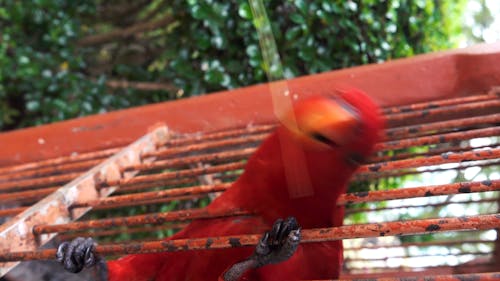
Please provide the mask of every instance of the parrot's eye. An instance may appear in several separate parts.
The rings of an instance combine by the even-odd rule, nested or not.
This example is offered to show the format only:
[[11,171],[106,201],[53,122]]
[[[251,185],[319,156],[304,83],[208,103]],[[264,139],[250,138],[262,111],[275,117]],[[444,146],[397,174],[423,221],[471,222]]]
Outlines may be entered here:
[[317,132],[312,132],[310,136],[315,140],[325,144],[333,147],[338,146],[338,144],[332,140],[322,134]]

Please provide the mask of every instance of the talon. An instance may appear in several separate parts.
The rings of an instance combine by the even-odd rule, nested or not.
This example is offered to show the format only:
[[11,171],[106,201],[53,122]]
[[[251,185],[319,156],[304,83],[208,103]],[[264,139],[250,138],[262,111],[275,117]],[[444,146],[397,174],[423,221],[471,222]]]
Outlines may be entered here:
[[295,252],[299,244],[301,238],[301,234],[300,228],[295,218],[290,217],[285,220],[279,219],[273,224],[272,230],[264,234],[256,248],[254,257],[259,267],[268,264],[276,263],[284,261],[290,258]]
[[281,262],[289,259],[296,251],[301,238],[301,230],[295,218],[290,217],[285,220],[280,219],[276,220],[271,230],[264,233],[262,237],[259,241],[252,256],[247,259],[235,264],[228,270],[224,274],[224,280],[229,281],[238,280],[244,273],[250,269],[254,269],[266,265]]
[[56,260],[60,263],[62,263],[69,244],[69,242],[64,242],[59,245],[59,246],[56,253]]
[[66,270],[73,273],[77,273],[81,271],[84,267],[90,267],[96,264],[96,258],[94,252],[95,249],[94,242],[90,237],[86,239],[79,237],[70,242],[63,242],[58,248],[56,255],[56,260],[63,265]]
[[258,245],[256,246],[256,250],[255,252],[259,255],[266,255],[271,251],[268,245],[269,243],[269,239],[270,235],[267,231],[259,241]]

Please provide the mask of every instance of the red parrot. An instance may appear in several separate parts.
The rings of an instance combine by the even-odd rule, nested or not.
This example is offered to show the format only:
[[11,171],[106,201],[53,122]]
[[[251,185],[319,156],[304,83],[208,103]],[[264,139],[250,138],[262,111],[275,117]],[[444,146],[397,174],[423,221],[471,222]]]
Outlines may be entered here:
[[[184,229],[168,239],[196,238],[233,235],[265,233],[256,249],[241,247],[226,249],[129,255],[106,263],[107,275],[110,281],[127,280],[133,281],[196,280],[286,280],[338,278],[342,260],[342,241],[300,244],[300,229],[297,222],[304,228],[322,228],[342,225],[344,213],[342,207],[336,207],[338,196],[346,192],[348,181],[362,160],[370,155],[383,127],[383,123],[378,108],[367,95],[358,90],[353,89],[334,96],[319,96],[296,101],[291,111],[281,119],[281,124],[260,146],[248,161],[244,172],[229,189],[207,206],[208,211],[214,212],[236,208],[253,212],[255,216],[222,218],[192,222]],[[78,241],[66,242],[59,247],[58,259],[69,271],[79,271],[85,262],[82,257],[91,261],[87,265],[95,265],[94,258],[89,259],[87,255],[93,251],[94,242],[90,239],[77,238]],[[293,217],[285,220],[279,218]]]

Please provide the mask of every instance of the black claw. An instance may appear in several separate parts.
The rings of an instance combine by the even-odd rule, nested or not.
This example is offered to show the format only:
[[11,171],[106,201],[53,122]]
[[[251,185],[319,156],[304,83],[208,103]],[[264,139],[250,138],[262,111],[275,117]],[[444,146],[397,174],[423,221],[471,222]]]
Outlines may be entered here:
[[81,271],[84,267],[89,267],[94,265],[96,260],[94,252],[95,249],[94,242],[91,238],[87,238],[87,239],[79,237],[70,242],[64,242],[60,244],[56,253],[56,258],[58,262],[62,263],[65,269],[73,273],[77,273]]
[[95,241],[91,238],[83,238],[79,237],[70,242],[64,242],[59,245],[56,254],[56,260],[63,265],[66,270],[73,273],[77,273],[86,267],[88,268],[93,267],[97,278],[94,280],[104,281],[108,280],[108,269],[104,258],[96,254]]
[[64,259],[65,255],[66,252],[69,244],[69,242],[64,242],[59,245],[59,246],[56,253],[56,260],[60,263],[62,263]]
[[271,231],[266,232],[260,240],[255,251],[254,258],[257,262],[258,266],[262,266],[268,264],[281,262],[290,258],[295,252],[299,244],[301,236],[300,232],[300,228],[295,218],[290,217],[285,220],[279,219],[274,223]]
[[224,273],[224,281],[232,281],[239,280],[240,278],[246,271],[269,264],[281,262],[289,259],[296,251],[301,239],[301,230],[295,218],[290,217],[285,220],[279,219],[274,223],[272,229],[264,233],[257,245],[254,254],[247,259],[233,265],[229,270]]

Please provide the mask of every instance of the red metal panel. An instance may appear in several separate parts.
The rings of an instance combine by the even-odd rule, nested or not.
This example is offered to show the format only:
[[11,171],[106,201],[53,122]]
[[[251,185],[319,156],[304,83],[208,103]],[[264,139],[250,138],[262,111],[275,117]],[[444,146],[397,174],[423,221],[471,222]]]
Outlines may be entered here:
[[[0,166],[56,157],[73,153],[99,150],[106,148],[126,145],[139,137],[152,124],[159,122],[166,122],[172,130],[180,132],[208,131],[246,124],[266,122],[274,120],[268,83],[199,97],[139,107],[76,119],[38,127],[0,134]],[[305,96],[316,93],[331,92],[338,88],[354,86],[366,91],[383,106],[398,105],[432,100],[486,90],[492,85],[500,85],[500,43],[488,45],[480,45],[466,49],[423,55],[376,65],[363,66],[292,79],[288,83],[292,95]]]
[[[126,145],[139,137],[152,124],[159,122],[166,122],[172,130],[180,132],[209,131],[260,122],[268,122],[274,120],[268,83],[210,95],[151,105],[86,117],[48,125],[0,134],[0,166],[22,163],[66,155]],[[487,90],[490,86],[500,84],[500,43],[486,45],[480,45],[465,49],[423,55],[389,62],[382,64],[357,67],[293,79],[288,84],[292,95],[306,96],[317,93],[329,93],[335,89],[354,86],[366,91],[382,106],[399,105],[432,100]]]

